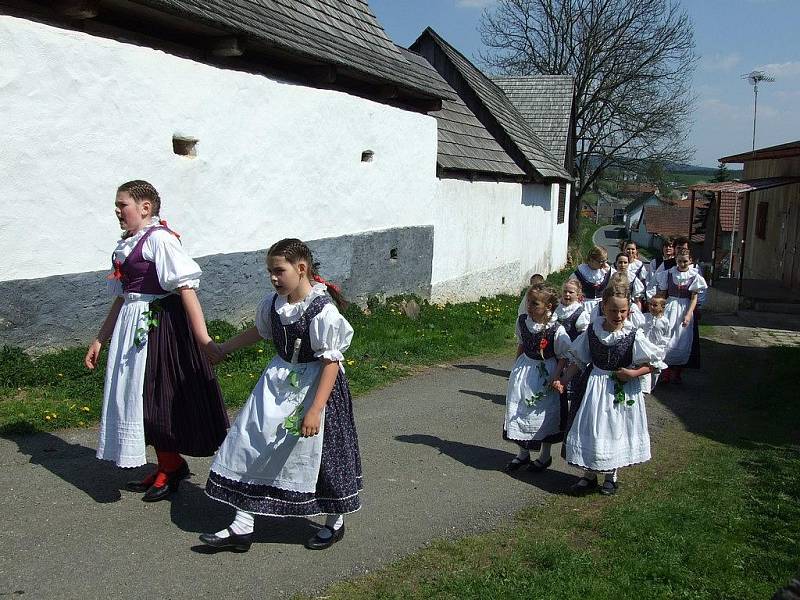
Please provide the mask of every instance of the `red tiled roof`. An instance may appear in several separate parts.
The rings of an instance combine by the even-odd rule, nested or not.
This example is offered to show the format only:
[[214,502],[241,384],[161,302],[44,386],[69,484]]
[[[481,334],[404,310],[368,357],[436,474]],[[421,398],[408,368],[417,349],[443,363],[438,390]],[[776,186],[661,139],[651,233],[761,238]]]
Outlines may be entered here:
[[735,228],[740,230],[743,219],[742,212],[743,206],[742,201],[743,197],[739,194],[727,192],[721,193],[720,216],[720,223],[722,231],[729,232],[734,230],[734,212],[735,214]]
[[647,233],[651,234],[660,235],[664,237],[680,235],[685,235],[688,231],[690,207],[648,206],[644,210],[644,220]]

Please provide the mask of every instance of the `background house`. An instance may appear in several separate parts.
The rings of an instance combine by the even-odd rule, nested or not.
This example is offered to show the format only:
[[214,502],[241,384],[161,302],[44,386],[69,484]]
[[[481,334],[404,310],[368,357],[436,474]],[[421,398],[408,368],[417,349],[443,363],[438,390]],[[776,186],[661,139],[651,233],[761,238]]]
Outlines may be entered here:
[[[0,250],[5,258],[0,276],[0,334],[2,342],[33,349],[82,343],[92,335],[111,301],[105,295],[105,276],[118,232],[113,214],[114,191],[121,182],[141,177],[154,183],[163,197],[163,215],[183,236],[184,245],[205,270],[200,295],[209,318],[251,320],[254,308],[269,286],[263,271],[264,249],[281,237],[296,236],[310,241],[325,276],[341,284],[347,297],[362,302],[369,296],[413,293],[436,299],[460,300],[520,289],[529,273],[559,268],[566,259],[565,193],[570,177],[538,141],[501,91],[491,83],[497,117],[480,114],[483,140],[503,156],[488,168],[446,162],[464,154],[469,138],[447,148],[436,112],[461,97],[427,62],[389,41],[364,0],[345,0],[335,5],[299,0],[295,11],[280,10],[271,4],[145,0],[120,0],[95,11],[91,2],[28,2],[0,9],[3,85],[0,109],[11,125],[2,129],[1,192],[18,207],[0,217]],[[470,63],[474,83],[489,81]]]

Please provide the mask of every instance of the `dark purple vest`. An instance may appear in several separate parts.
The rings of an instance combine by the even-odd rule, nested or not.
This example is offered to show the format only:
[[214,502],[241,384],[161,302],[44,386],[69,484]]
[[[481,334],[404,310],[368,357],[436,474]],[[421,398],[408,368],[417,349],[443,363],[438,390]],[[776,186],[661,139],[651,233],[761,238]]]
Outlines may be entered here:
[[[536,360],[542,360],[542,354],[546,360],[555,357],[554,346],[554,336],[559,324],[557,323],[552,324],[537,333],[531,332],[528,328],[525,323],[527,316],[523,314],[518,317],[519,328],[521,333],[523,350],[527,357]],[[544,350],[540,352],[540,344],[543,339],[547,339],[547,344]]]
[[691,298],[692,293],[688,290],[695,280],[695,276],[691,277],[686,284],[680,285],[674,281],[672,272],[669,272],[668,277],[668,296],[676,298]]
[[121,280],[124,293],[137,293],[159,295],[169,294],[160,285],[155,263],[143,259],[142,248],[144,243],[156,229],[167,229],[163,227],[152,227],[144,233],[132,251],[120,267],[122,275]]
[[314,351],[311,346],[309,331],[310,321],[319,314],[325,306],[332,301],[328,296],[320,296],[311,301],[308,307],[298,320],[288,325],[283,325],[275,308],[277,293],[273,298],[270,314],[273,342],[280,357],[287,362],[291,361],[295,340],[300,338],[301,342],[298,363],[308,363],[318,360],[314,355]]
[[599,283],[595,284],[588,281],[581,273],[579,269],[575,269],[574,274],[581,284],[583,295],[585,299],[595,299],[601,297],[603,291],[607,286],[609,282],[611,273],[611,268],[607,271],[603,280]]
[[588,329],[588,335],[589,347],[593,364],[602,370],[613,371],[627,367],[633,363],[633,345],[635,338],[636,330],[631,331],[628,335],[620,339],[616,344],[609,346],[604,345],[599,339],[595,333],[592,324]]
[[573,342],[578,337],[579,333],[577,329],[577,320],[584,311],[583,306],[574,311],[571,315],[563,319],[559,319],[559,323],[564,327],[567,334]]

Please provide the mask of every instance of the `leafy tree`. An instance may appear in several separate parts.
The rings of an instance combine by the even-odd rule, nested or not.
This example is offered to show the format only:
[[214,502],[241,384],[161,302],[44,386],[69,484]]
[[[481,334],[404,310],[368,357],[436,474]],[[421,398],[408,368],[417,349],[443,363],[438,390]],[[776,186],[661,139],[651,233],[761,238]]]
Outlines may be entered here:
[[574,95],[576,119],[571,151],[575,157],[575,196],[570,207],[570,230],[575,231],[582,197],[609,166],[633,170],[644,161],[685,162],[693,154],[686,137],[695,100],[689,88],[696,61],[693,25],[677,0],[497,0],[496,8],[484,10],[480,25],[482,40],[489,50],[480,57],[490,69],[506,75],[571,75],[575,82]]

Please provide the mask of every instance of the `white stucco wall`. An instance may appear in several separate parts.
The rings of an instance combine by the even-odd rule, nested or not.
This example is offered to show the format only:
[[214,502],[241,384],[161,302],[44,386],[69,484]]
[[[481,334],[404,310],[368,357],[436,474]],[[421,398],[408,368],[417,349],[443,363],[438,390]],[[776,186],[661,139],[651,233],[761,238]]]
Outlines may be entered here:
[[[117,185],[130,179],[146,179],[155,185],[163,199],[162,214],[179,233],[193,256],[260,249],[285,236],[315,239],[384,228],[431,224],[437,148],[435,119],[334,91],[314,89],[247,73],[215,68],[151,49],[0,15],[0,115],[0,193],[7,206],[0,216],[0,281],[105,269],[119,231],[112,209]],[[199,139],[196,158],[176,156],[171,148],[174,133]],[[368,148],[375,153],[373,162],[361,163],[361,153]]]
[[436,301],[468,300],[503,292],[516,293],[525,285],[530,275],[537,272],[544,275],[563,266],[566,261],[567,243],[567,223],[556,225],[558,186],[535,185],[442,179],[437,182],[434,204],[434,257],[432,277],[432,299]]

